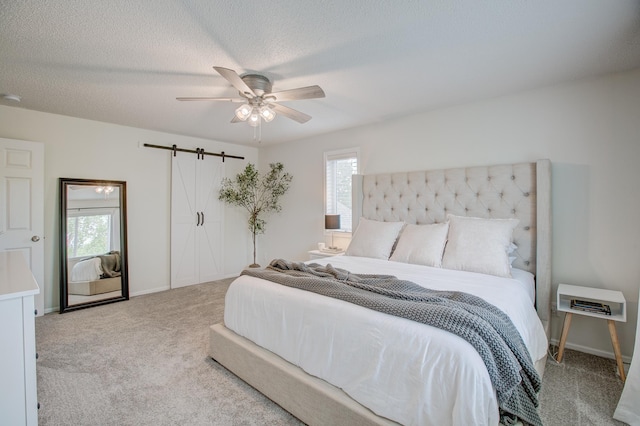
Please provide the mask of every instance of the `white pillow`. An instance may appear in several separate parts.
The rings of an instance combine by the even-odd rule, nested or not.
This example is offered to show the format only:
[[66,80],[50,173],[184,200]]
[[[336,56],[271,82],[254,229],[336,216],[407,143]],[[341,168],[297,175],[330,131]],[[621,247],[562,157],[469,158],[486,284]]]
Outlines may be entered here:
[[441,267],[443,253],[447,239],[448,223],[438,223],[440,224],[419,225],[408,224],[404,229],[401,234],[395,250],[390,259],[393,261],[437,267]]
[[504,277],[511,277],[510,263],[507,252],[512,242],[513,229],[519,224],[519,219],[486,219],[448,215],[449,227],[448,240],[443,257],[443,268],[476,272]]
[[351,241],[345,253],[348,256],[354,256],[376,258],[388,260],[392,249],[400,231],[405,224],[402,222],[382,222],[361,218]]

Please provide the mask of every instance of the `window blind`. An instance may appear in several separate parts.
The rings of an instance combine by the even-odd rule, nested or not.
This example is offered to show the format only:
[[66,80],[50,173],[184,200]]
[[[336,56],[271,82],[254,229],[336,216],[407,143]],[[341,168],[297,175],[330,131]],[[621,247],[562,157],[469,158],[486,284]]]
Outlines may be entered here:
[[358,150],[327,153],[325,155],[325,192],[326,196],[325,205],[325,214],[340,214],[341,229],[345,231],[351,231],[352,217],[352,175],[358,173]]

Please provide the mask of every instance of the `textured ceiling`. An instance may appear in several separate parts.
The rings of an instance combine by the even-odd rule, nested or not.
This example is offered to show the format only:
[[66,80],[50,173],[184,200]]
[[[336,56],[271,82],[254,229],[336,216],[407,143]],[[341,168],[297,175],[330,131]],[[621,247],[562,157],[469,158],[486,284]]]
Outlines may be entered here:
[[151,0],[0,0],[0,93],[22,96],[20,104],[0,99],[0,104],[203,138],[253,145],[253,130],[245,123],[230,124],[236,104],[221,102],[177,102],[175,97],[236,96],[238,92],[211,67],[220,66],[236,70],[240,74],[259,71],[273,80],[273,92],[317,84],[325,90],[326,98],[282,103],[314,117],[304,125],[280,116],[262,127],[262,144],[278,143],[380,121],[399,116],[593,76],[640,67],[640,0],[495,0],[488,2],[473,0],[390,1],[386,0],[275,0],[271,1]]

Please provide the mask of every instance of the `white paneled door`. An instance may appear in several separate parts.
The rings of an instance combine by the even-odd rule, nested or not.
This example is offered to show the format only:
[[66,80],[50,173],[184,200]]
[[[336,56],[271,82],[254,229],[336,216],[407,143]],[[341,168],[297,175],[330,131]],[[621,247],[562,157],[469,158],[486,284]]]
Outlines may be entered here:
[[39,293],[35,298],[35,306],[39,316],[44,314],[44,243],[43,239],[44,223],[44,147],[42,143],[0,138],[0,250],[17,250],[23,253],[40,289]]
[[172,159],[171,240],[171,289],[219,279],[223,277],[223,204],[218,199],[218,193],[224,173],[224,164],[219,158],[210,156],[199,157],[193,154],[178,152]]

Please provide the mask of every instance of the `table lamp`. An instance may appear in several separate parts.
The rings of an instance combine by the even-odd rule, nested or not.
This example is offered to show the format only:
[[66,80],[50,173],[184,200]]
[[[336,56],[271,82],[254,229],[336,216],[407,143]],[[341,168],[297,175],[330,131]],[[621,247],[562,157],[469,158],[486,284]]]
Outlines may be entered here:
[[[331,230],[340,229],[340,214],[325,214],[325,230]],[[337,247],[334,246],[334,242],[333,239],[335,233],[331,232],[332,239],[331,246],[328,248],[332,250],[337,250]]]

